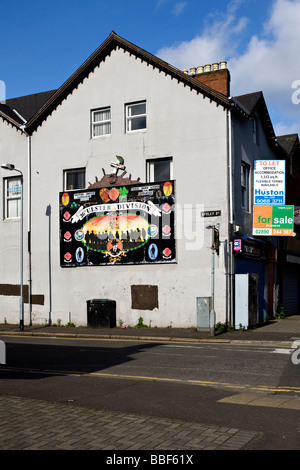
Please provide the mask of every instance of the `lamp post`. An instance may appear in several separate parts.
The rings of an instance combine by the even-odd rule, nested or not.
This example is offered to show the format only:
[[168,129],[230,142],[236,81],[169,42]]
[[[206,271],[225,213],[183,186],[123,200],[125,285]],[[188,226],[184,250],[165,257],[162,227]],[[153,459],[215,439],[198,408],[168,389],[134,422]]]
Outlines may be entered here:
[[20,239],[20,330],[23,331],[24,329],[24,307],[23,284],[23,175],[22,171],[18,170],[13,164],[8,163],[6,164],[1,165],[1,168],[11,171],[15,171],[21,174],[21,212],[20,216],[21,220]]
[[212,231],[212,243],[211,248],[212,252],[211,265],[211,292],[212,300],[211,304],[210,321],[210,332],[213,337],[215,334],[215,318],[216,320],[215,307],[214,309],[215,304],[214,300],[215,296],[215,253],[216,251],[218,255],[219,249],[219,231],[216,227],[215,225],[210,225],[205,228],[213,230]]

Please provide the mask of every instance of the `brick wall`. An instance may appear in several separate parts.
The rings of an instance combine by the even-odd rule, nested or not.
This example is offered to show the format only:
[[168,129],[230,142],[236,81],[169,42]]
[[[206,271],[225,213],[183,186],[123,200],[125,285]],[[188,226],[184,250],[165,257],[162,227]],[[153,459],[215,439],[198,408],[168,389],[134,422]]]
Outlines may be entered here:
[[230,94],[230,73],[228,69],[219,70],[208,72],[206,72],[194,75],[194,78],[202,83],[223,94],[228,97]]

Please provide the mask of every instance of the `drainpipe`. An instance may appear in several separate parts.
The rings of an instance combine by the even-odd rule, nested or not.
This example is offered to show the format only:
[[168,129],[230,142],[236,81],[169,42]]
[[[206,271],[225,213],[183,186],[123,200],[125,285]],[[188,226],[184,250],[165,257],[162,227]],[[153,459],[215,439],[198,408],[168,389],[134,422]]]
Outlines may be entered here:
[[[227,130],[228,152],[228,169],[229,201],[229,217],[228,232],[229,238],[231,238],[232,229],[233,223],[233,192],[232,169],[232,121],[231,110],[228,110],[227,115]],[[233,324],[233,305],[234,300],[233,297],[234,293],[233,284],[234,286],[233,279],[234,274],[233,261],[233,243],[230,239],[229,245],[228,269],[229,285],[229,319],[228,317],[229,324]]]
[[28,303],[29,317],[29,321],[30,327],[32,324],[32,304],[31,300],[32,296],[32,287],[31,264],[31,136],[25,131],[26,121],[22,118],[24,121],[24,125],[20,126],[22,131],[26,134],[27,138],[27,155],[28,177],[28,198],[27,203],[28,207],[27,210],[28,218],[27,222],[28,232],[27,239],[28,237]]
[[28,142],[28,273],[29,295],[29,300],[28,298],[29,305],[29,309],[30,327],[32,324],[32,305],[31,301],[32,295],[32,287],[31,264],[31,136],[27,134]]

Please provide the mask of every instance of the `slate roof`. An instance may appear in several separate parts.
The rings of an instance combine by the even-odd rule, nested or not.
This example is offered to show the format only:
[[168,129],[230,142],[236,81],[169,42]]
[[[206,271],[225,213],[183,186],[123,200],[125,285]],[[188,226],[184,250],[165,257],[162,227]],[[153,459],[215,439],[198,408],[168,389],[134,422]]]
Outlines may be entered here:
[[261,121],[267,136],[272,145],[278,146],[276,141],[276,137],[273,126],[264,97],[262,91],[257,91],[259,92],[255,92],[234,97],[233,99],[236,104],[240,106],[241,111],[244,111],[249,118],[255,115],[255,113],[259,114],[261,118]]
[[12,110],[14,109],[27,121],[31,119],[36,113],[48,100],[52,96],[56,90],[51,90],[53,91],[48,91],[29,95],[11,99],[6,100],[6,105],[10,107]]
[[277,139],[280,145],[286,150],[289,155],[294,155],[295,151],[299,149],[299,139],[298,134],[292,134],[288,135],[278,136]]
[[275,140],[280,146],[279,151],[283,150],[289,155],[293,155],[295,151],[299,149],[299,138],[298,134],[292,134],[281,136],[275,136],[269,115],[262,91],[256,92],[247,94],[234,97],[234,99],[249,116],[251,116],[256,112],[263,110],[264,116],[263,122],[267,123],[267,129],[272,140]]
[[12,124],[19,128],[20,126],[24,124],[24,122],[13,109],[10,108],[7,104],[1,103],[0,104],[0,116],[5,119]]
[[256,110],[259,105],[264,98],[263,99],[263,94],[261,91],[257,92],[256,92],[233,97],[248,113],[250,115],[252,115]]

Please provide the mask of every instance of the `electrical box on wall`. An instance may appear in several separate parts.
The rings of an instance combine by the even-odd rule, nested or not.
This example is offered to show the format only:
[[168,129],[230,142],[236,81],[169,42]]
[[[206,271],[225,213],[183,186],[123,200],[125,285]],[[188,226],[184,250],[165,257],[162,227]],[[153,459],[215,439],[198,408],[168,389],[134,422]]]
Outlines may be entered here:
[[210,331],[211,327],[211,318],[212,298],[210,297],[197,297],[197,330],[200,331]]

